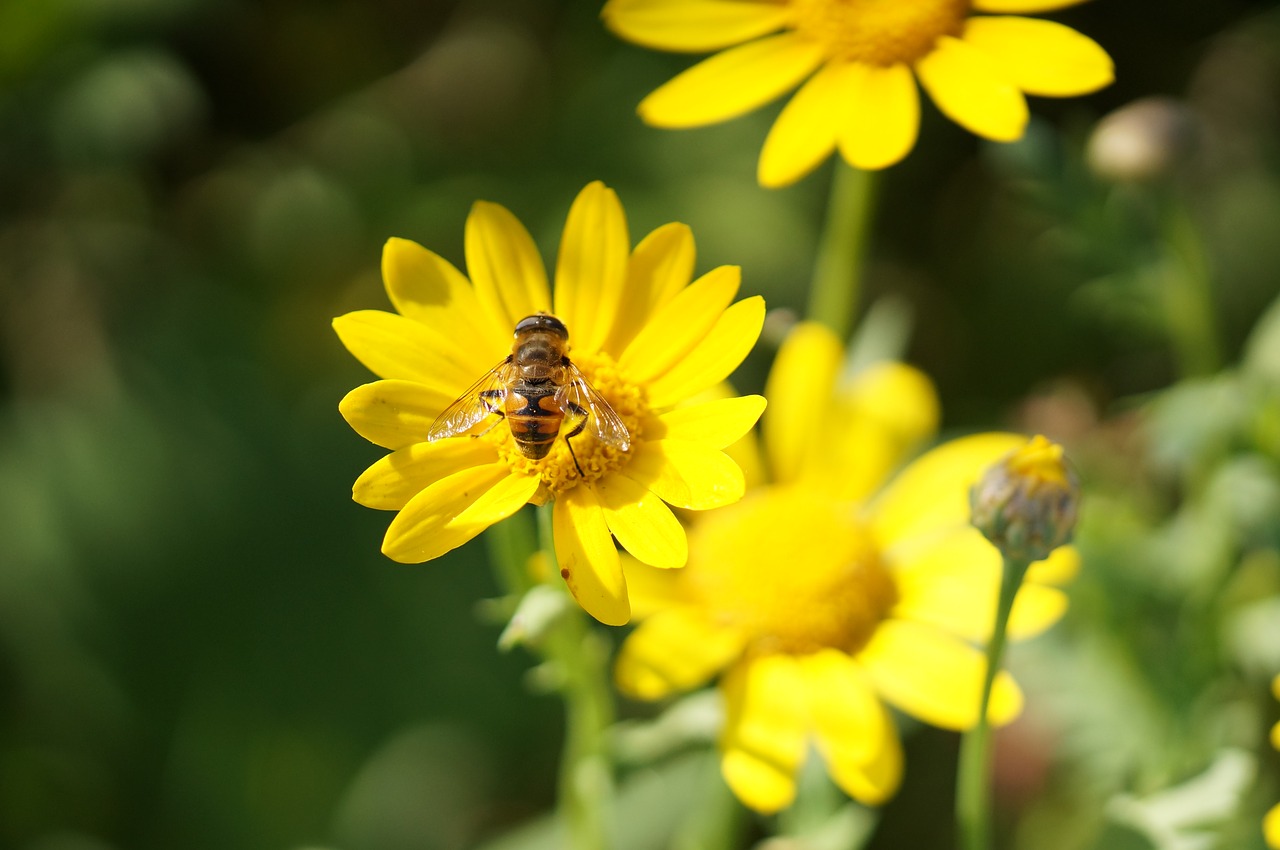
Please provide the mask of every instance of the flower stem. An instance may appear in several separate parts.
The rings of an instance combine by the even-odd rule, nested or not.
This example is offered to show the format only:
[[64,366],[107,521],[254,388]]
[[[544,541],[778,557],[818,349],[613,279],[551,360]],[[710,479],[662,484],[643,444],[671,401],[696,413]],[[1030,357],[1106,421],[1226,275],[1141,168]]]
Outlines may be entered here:
[[853,168],[837,157],[824,229],[821,238],[808,307],[808,317],[832,328],[841,339],[847,339],[852,329],[858,304],[865,248],[870,229],[875,198],[875,177],[873,173]]
[[995,622],[986,655],[987,662],[977,723],[962,738],[958,770],[956,804],[960,844],[963,850],[990,850],[992,843],[990,780],[991,764],[991,731],[988,712],[993,685],[1000,668],[1006,644],[1008,620],[1018,590],[1030,563],[1007,558],[1003,560],[1002,577]]
[[[569,835],[568,846],[577,850],[606,850],[615,844],[611,831],[613,800],[613,771],[605,733],[614,720],[614,706],[607,673],[608,647],[599,632],[591,627],[584,612],[576,605],[570,605],[547,635],[542,647],[544,656],[559,667],[559,686],[566,705],[566,732],[558,788],[560,813]],[[552,505],[537,508],[538,536],[542,549],[556,573],[552,529]]]

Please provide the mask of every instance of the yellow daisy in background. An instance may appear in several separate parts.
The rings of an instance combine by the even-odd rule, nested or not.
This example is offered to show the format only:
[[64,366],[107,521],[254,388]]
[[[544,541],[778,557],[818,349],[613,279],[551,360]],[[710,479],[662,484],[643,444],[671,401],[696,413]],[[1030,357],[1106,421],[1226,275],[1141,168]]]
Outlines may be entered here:
[[[819,325],[803,324],[784,343],[767,385],[770,408],[763,423],[765,454],[774,482],[751,488],[741,502],[696,520],[691,528],[689,565],[679,572],[662,572],[627,562],[639,625],[621,647],[615,677],[624,694],[653,700],[702,685],[718,673],[727,711],[721,743],[723,776],[738,797],[755,811],[775,812],[790,804],[810,741],[815,744],[836,784],[867,805],[881,803],[897,789],[903,768],[901,744],[887,705],[942,728],[963,730],[976,723],[986,661],[975,643],[987,640],[993,625],[1002,564],[1000,553],[969,524],[968,489],[993,462],[1027,442],[1025,437],[997,432],[959,439],[935,448],[892,476],[904,456],[936,428],[938,412],[933,386],[918,370],[885,362],[842,380],[843,351],[836,336]],[[1079,558],[1068,546],[1033,567],[1012,611],[1011,632],[1015,638],[1032,636],[1057,621],[1067,606],[1066,595],[1056,587],[1076,572]],[[1008,672],[998,674],[989,713],[994,723],[1007,723],[1020,712],[1022,695]]]
[[[730,398],[676,408],[677,404],[722,381],[740,364],[758,337],[765,315],[758,296],[735,302],[741,270],[723,265],[693,281],[694,241],[688,228],[678,222],[659,227],[632,250],[624,212],[615,192],[596,181],[580,192],[568,215],[556,264],[554,296],[541,258],[529,233],[510,212],[498,205],[478,201],[465,224],[465,253],[470,280],[440,256],[408,240],[390,239],[381,266],[386,289],[396,313],[366,309],[334,319],[334,327],[347,350],[382,379],[356,388],[341,401],[340,412],[361,436],[392,451],[358,477],[352,498],[368,507],[397,511],[381,547],[395,561],[417,563],[439,557],[530,503],[552,501],[555,550],[561,574],[581,606],[602,622],[621,625],[631,617],[627,589],[614,539],[641,562],[660,568],[682,567],[687,559],[686,533],[667,505],[698,511],[735,502],[744,494],[743,472],[722,450],[750,430],[765,406],[762,396]],[[568,355],[589,386],[611,407],[628,433],[624,448],[594,438],[589,427],[566,444],[567,425],[542,459],[529,458],[512,439],[512,427],[494,411],[459,436],[428,440],[438,416],[510,355],[516,323],[540,313],[552,313],[568,333]]]
[[[687,128],[720,122],[750,112],[804,83],[780,114],[765,142],[757,174],[762,186],[781,187],[800,179],[838,149],[848,163],[862,169],[882,169],[903,159],[915,144],[921,115],[917,79],[944,115],[973,133],[999,142],[1020,139],[1029,116],[1024,94],[1063,97],[1087,94],[1112,82],[1114,65],[1104,50],[1089,38],[1062,24],[1001,13],[1037,13],[1078,4],[1078,0],[608,0],[602,13],[607,26],[619,36],[649,48],[683,52],[722,51],[670,80],[643,100],[638,111],[646,122],[659,127]],[[973,17],[973,11],[997,14]]]
[[[1276,804],[1266,815],[1263,824],[1264,836],[1269,847],[1280,850],[1280,804]],[[1276,723],[1271,730],[1271,742],[1273,747],[1280,750],[1280,723]],[[1276,699],[1280,701],[1280,674],[1272,680],[1272,692]]]

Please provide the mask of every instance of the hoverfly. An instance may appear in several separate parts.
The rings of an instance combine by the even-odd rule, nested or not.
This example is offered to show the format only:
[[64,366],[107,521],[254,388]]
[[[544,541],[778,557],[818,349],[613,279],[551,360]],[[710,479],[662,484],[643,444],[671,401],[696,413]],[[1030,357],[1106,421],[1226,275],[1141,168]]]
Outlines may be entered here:
[[563,322],[553,315],[538,312],[517,322],[511,354],[482,377],[434,420],[426,435],[429,442],[465,433],[493,414],[508,422],[514,442],[525,458],[544,459],[568,419],[568,431],[563,435],[579,474],[583,473],[569,440],[586,430],[600,442],[626,452],[630,446],[630,435],[625,423],[567,356],[568,331]]

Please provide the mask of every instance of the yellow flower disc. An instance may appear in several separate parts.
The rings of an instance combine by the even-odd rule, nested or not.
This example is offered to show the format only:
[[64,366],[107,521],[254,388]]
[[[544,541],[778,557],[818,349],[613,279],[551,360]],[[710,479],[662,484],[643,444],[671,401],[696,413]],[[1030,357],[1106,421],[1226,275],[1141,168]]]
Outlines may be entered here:
[[720,625],[737,628],[749,636],[748,654],[808,654],[827,647],[853,654],[862,647],[897,600],[897,591],[869,536],[844,508],[797,488],[761,488],[731,509],[708,514],[696,527],[690,538],[691,558],[699,567],[686,574],[692,594]]
[[970,7],[969,0],[793,0],[794,28],[802,34],[826,46],[828,57],[887,67],[901,63],[912,63],[932,50],[938,38],[944,35],[959,36]]

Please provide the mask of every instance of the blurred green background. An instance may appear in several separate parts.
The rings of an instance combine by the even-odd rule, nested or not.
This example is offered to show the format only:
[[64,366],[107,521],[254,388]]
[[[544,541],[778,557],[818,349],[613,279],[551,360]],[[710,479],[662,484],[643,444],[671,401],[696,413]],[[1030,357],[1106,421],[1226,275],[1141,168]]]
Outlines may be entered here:
[[[377,264],[386,237],[411,237],[462,266],[463,222],[474,199],[498,201],[517,213],[552,258],[569,203],[585,183],[600,178],[620,192],[634,240],[668,220],[693,226],[702,270],[732,262],[777,313],[737,382],[757,392],[789,310],[803,310],[831,165],[788,191],[756,187],[754,162],[776,107],[722,126],[679,133],[643,127],[635,103],[691,60],[623,45],[600,26],[598,2],[571,0],[2,0],[0,14],[0,846],[36,850],[331,847],[352,850],[473,847],[551,809],[561,730],[560,704],[525,687],[528,655],[495,651],[499,625],[478,616],[477,602],[496,593],[481,541],[426,566],[396,566],[377,552],[389,516],[351,503],[350,482],[383,452],[352,433],[336,412],[341,396],[370,377],[340,346],[328,322],[346,310],[386,307]],[[1101,42],[1117,60],[1117,84],[1087,99],[1035,102],[1028,138],[1010,147],[979,143],[926,106],[921,144],[884,177],[864,300],[892,293],[915,321],[908,357],[938,380],[947,430],[1020,427],[1066,440],[1092,488],[1081,543],[1089,559],[1066,624],[1013,657],[1031,692],[1029,718],[1004,737],[1007,839],[1027,848],[1262,847],[1255,820],[1280,791],[1276,758],[1260,742],[1278,713],[1265,688],[1280,662],[1280,316],[1254,331],[1280,284],[1280,17],[1272,3],[1099,1],[1053,15]],[[906,787],[888,807],[873,847],[946,847],[956,737],[923,728],[909,737]],[[1155,178],[1118,183],[1090,167],[1089,138],[1101,116],[1151,94],[1170,97],[1157,146],[1171,161]],[[1223,827],[1212,845],[1157,844],[1137,814],[1159,793],[1215,769],[1231,775],[1209,783],[1232,803],[1206,816]],[[1161,293],[1183,281],[1210,287],[1214,339],[1185,351]]]

